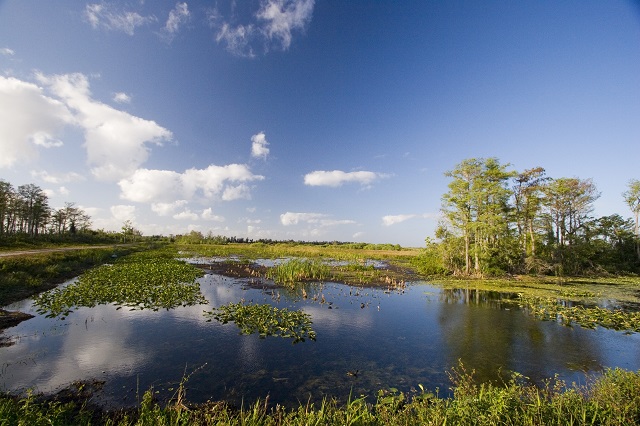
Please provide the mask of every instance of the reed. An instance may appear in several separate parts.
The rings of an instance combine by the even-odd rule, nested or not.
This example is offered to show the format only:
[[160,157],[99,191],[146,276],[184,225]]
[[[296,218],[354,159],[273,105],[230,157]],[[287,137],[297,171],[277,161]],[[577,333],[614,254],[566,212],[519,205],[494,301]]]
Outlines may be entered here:
[[314,260],[294,258],[273,267],[268,270],[267,274],[267,278],[273,279],[277,283],[286,285],[292,287],[297,283],[305,281],[322,281],[327,279],[330,274],[330,267],[320,260]]
[[270,425],[276,426],[295,425],[490,425],[586,425],[627,426],[640,425],[640,373],[618,369],[610,370],[582,385],[568,384],[556,378],[550,379],[542,386],[532,385],[523,375],[515,374],[507,383],[497,384],[476,383],[472,374],[461,365],[450,371],[453,395],[445,398],[422,389],[414,394],[406,394],[393,390],[380,392],[376,401],[369,403],[365,397],[350,398],[346,404],[340,404],[334,399],[325,399],[318,403],[307,402],[291,408],[269,404],[267,398],[236,409],[223,402],[209,402],[197,405],[186,403],[186,383],[181,383],[178,397],[163,405],[154,399],[153,388],[145,392],[139,406],[134,410],[102,412],[81,400],[73,403],[65,403],[51,399],[47,400],[32,394],[19,398],[5,394],[0,396],[0,424],[59,425],[195,425],[240,425],[247,426]]

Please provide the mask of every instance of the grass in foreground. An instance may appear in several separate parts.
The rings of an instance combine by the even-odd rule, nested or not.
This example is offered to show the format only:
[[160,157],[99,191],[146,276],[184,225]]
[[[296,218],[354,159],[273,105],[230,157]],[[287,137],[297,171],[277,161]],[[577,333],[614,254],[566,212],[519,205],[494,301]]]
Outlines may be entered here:
[[640,372],[631,372],[619,369],[608,370],[600,377],[594,379],[587,385],[580,386],[553,379],[541,387],[528,384],[524,378],[516,374],[509,382],[502,385],[478,384],[462,365],[451,371],[453,397],[445,398],[423,391],[412,396],[397,392],[380,392],[375,403],[367,403],[365,397],[351,398],[346,405],[339,405],[335,400],[327,399],[318,404],[302,404],[296,408],[270,407],[265,400],[237,409],[220,402],[191,405],[186,402],[185,379],[170,403],[163,407],[154,401],[152,388],[144,394],[139,407],[128,411],[102,412],[81,402],[44,401],[32,394],[22,399],[5,395],[0,397],[0,424],[37,425],[244,425],[457,425],[640,425]]
[[58,284],[76,276],[88,269],[107,262],[113,261],[112,255],[121,256],[130,252],[134,248],[103,248],[95,249],[87,248],[87,249],[64,252],[57,252],[0,258],[0,306],[24,299],[40,292],[53,288]]

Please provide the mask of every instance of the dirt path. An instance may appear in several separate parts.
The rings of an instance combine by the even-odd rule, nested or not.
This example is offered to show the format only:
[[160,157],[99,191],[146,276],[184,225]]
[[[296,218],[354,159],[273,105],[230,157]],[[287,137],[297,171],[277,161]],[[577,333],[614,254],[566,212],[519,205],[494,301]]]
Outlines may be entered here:
[[75,250],[94,249],[98,249],[118,247],[123,247],[130,246],[130,244],[113,244],[109,245],[83,246],[75,246],[55,248],[50,248],[36,249],[24,250],[12,251],[0,252],[0,258],[4,257],[8,257],[25,255],[58,252],[70,251]]

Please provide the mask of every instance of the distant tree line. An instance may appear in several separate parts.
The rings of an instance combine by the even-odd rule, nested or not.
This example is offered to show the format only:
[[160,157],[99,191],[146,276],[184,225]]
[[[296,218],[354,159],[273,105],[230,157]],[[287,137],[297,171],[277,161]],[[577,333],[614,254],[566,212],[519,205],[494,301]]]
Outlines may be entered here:
[[200,232],[194,230],[187,234],[174,236],[173,240],[178,243],[183,244],[254,244],[275,245],[279,244],[300,245],[307,245],[329,247],[338,247],[348,249],[379,250],[403,250],[399,244],[378,244],[332,241],[306,241],[289,239],[285,240],[269,239],[265,238],[255,239],[232,236],[229,237],[220,235],[214,235],[210,230],[206,236]]
[[20,185],[16,188],[10,183],[0,178],[0,238],[5,238],[9,236],[25,236],[34,238],[46,235],[58,235],[84,233],[89,231],[91,224],[91,217],[73,203],[65,203],[64,207],[57,209],[51,207],[46,193],[39,187],[33,184]]
[[618,214],[596,218],[592,216],[593,203],[601,196],[591,179],[547,177],[544,168],[538,167],[518,172],[509,170],[509,164],[501,164],[497,158],[471,158],[463,161],[444,174],[451,179],[447,192],[442,197],[442,218],[435,232],[436,241],[427,237],[427,248],[422,256],[421,267],[425,273],[479,276],[510,274],[530,274],[577,275],[599,273],[640,273],[640,231],[638,221],[640,210],[640,180],[631,180],[623,196],[635,219],[624,218]]

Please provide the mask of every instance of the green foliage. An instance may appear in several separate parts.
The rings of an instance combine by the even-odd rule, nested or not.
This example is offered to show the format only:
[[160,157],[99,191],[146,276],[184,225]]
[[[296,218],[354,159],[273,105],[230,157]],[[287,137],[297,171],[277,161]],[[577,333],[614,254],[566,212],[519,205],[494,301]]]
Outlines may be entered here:
[[171,402],[164,406],[154,399],[153,389],[145,391],[138,409],[121,412],[94,412],[81,403],[38,402],[33,394],[21,399],[6,395],[0,396],[0,419],[3,424],[30,425],[83,425],[94,424],[117,425],[223,425],[236,426],[281,425],[372,425],[521,425],[525,426],[552,425],[640,426],[640,372],[631,372],[620,369],[606,370],[601,376],[592,378],[584,385],[568,384],[556,378],[547,380],[543,386],[531,385],[527,378],[515,372],[505,384],[476,383],[473,370],[469,373],[462,364],[450,371],[453,397],[441,397],[436,393],[427,392],[419,384],[420,390],[407,395],[394,389],[380,391],[376,402],[368,404],[365,397],[350,398],[346,404],[340,405],[333,399],[324,399],[320,404],[308,403],[289,409],[278,405],[270,407],[266,399],[237,409],[220,402],[191,405],[186,402],[184,382]]
[[294,258],[270,268],[267,273],[267,277],[278,283],[293,287],[297,282],[308,281],[321,281],[327,279],[330,273],[330,267],[320,260],[314,260]]
[[445,256],[443,252],[446,246],[437,244],[428,239],[426,241],[426,249],[421,250],[419,254],[411,259],[411,263],[419,274],[430,276],[437,276],[448,275],[449,271],[445,266],[444,262]]
[[0,258],[0,305],[4,305],[33,295],[39,292],[50,289],[57,284],[78,275],[83,271],[90,268],[113,260],[112,255],[122,256],[130,252],[133,248],[120,248],[116,249],[106,248],[87,249],[18,256]]
[[101,304],[111,303],[133,309],[150,309],[157,310],[161,308],[169,309],[182,305],[190,305],[208,303],[200,292],[199,284],[194,281],[203,273],[197,268],[180,261],[164,257],[156,251],[138,253],[116,261],[113,265],[107,264],[91,270],[79,277],[78,281],[63,288],[55,289],[37,296],[35,302],[39,312],[51,317],[64,316],[77,307],[91,307]]
[[525,296],[521,294],[519,298],[520,305],[526,308],[535,316],[540,319],[545,320],[559,321],[566,325],[577,324],[586,328],[594,328],[598,326],[605,328],[629,332],[640,332],[640,312],[633,312],[616,309],[612,310],[598,307],[586,307],[581,305],[573,306],[568,306],[558,303],[557,298]]
[[210,311],[205,311],[205,315],[210,321],[214,319],[222,323],[235,322],[240,329],[242,334],[251,334],[258,333],[261,339],[270,336],[276,336],[293,339],[293,343],[304,342],[305,336],[312,340],[316,340],[316,334],[311,328],[312,321],[309,315],[300,310],[291,311],[286,308],[280,309],[267,304],[246,304],[242,301],[238,303],[231,303]]

